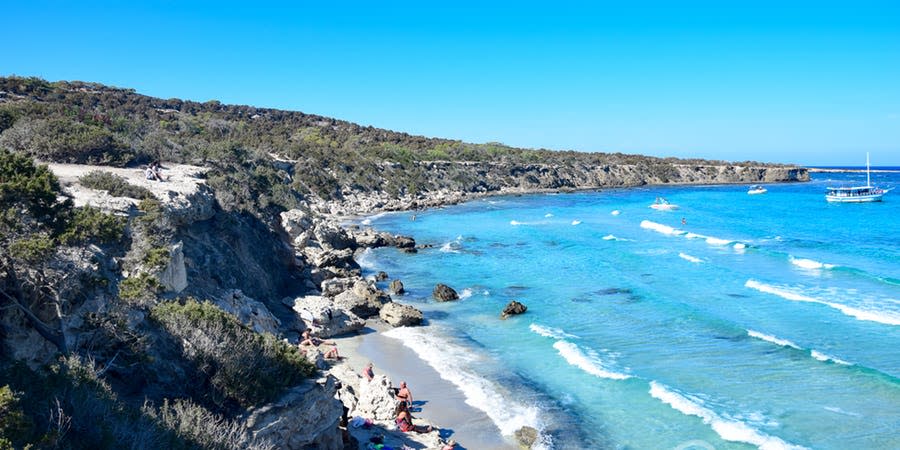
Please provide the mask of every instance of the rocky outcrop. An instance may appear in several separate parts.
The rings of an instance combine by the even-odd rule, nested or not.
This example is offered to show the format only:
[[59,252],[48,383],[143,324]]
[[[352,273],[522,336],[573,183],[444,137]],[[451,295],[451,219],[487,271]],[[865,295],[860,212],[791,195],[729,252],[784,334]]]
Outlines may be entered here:
[[377,272],[374,278],[376,282],[386,281],[389,277],[387,273],[383,271],[378,271],[380,272]]
[[292,388],[277,401],[252,411],[246,416],[245,427],[253,436],[276,443],[278,448],[297,450],[313,448],[323,450],[340,450],[344,448],[338,423],[342,414],[342,404],[335,397],[335,379],[329,376],[318,381],[308,380],[299,386]]
[[412,306],[399,304],[401,303],[392,302],[384,305],[379,313],[379,317],[393,327],[420,325],[423,321],[423,316],[422,312]]
[[166,290],[177,294],[184,290],[188,285],[183,248],[183,242],[179,242],[169,247],[169,259],[168,263],[158,276],[160,282]]
[[432,297],[437,300],[442,302],[458,300],[459,298],[458,293],[452,288],[444,284],[437,284],[433,290]]
[[535,428],[528,426],[524,426],[514,432],[514,436],[516,440],[520,447],[524,449],[528,449],[532,448],[537,441],[539,436],[539,432]]
[[513,300],[506,305],[501,313],[501,319],[505,319],[512,315],[522,314],[527,311],[527,307],[521,303],[517,301]]
[[351,311],[342,308],[331,299],[320,296],[306,296],[293,299],[286,299],[285,304],[291,307],[301,318],[307,327],[313,330],[317,336],[324,338],[357,331],[365,327],[365,321]]
[[278,336],[281,323],[279,319],[274,316],[266,306],[262,303],[246,296],[239,290],[229,290],[222,296],[215,300],[215,304],[225,311],[235,315],[239,321],[259,333],[267,333]]
[[357,415],[375,420],[388,421],[392,421],[396,416],[397,409],[400,402],[394,395],[394,390],[391,381],[384,375],[377,375],[370,381],[363,380],[359,384],[359,389],[356,408],[349,412],[352,415]]
[[396,279],[391,281],[389,285],[389,289],[391,293],[397,295],[401,295],[405,293],[404,285],[400,279]]

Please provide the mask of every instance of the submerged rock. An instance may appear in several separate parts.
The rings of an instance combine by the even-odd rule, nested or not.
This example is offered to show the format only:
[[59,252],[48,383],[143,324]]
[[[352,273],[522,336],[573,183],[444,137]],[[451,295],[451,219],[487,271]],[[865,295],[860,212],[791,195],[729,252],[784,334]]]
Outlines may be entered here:
[[506,306],[503,310],[501,314],[501,319],[505,319],[512,315],[516,315],[521,314],[527,311],[527,307],[523,304],[515,300],[511,300]]
[[395,327],[418,325],[422,324],[423,318],[422,312],[411,306],[393,302],[384,305],[379,314],[380,318],[389,324]]
[[441,301],[449,301],[458,300],[459,296],[457,292],[452,288],[444,284],[437,284],[433,291],[433,296],[436,300]]

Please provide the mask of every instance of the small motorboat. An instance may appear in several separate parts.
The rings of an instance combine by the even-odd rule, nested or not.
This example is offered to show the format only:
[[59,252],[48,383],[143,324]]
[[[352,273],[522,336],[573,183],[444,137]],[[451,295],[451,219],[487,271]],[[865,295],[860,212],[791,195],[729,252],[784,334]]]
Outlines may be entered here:
[[752,195],[763,194],[767,193],[767,189],[760,185],[752,185],[747,192],[747,194]]
[[668,202],[665,198],[661,197],[656,197],[655,202],[648,207],[658,210],[667,211],[679,209],[678,205],[673,204]]

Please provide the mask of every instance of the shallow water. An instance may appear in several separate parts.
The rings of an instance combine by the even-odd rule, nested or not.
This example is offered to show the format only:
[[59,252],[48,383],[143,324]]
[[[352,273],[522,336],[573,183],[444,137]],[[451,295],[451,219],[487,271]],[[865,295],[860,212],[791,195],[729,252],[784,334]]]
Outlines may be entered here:
[[[654,187],[567,194],[492,198],[417,214],[414,222],[408,213],[382,215],[369,219],[377,229],[415,236],[418,243],[434,245],[411,256],[388,248],[368,252],[360,259],[367,273],[381,269],[402,280],[409,293],[398,300],[422,308],[432,327],[391,330],[386,336],[399,338],[466,393],[468,404],[485,411],[505,436],[526,424],[540,429],[547,448],[900,448],[900,285],[900,191],[891,192],[881,204],[827,204],[823,188],[830,183],[865,181],[865,174],[815,174],[811,183],[768,185],[767,195],[746,195],[747,186]],[[454,287],[463,298],[458,302],[436,303],[429,296],[438,281]],[[499,312],[513,298],[528,306],[527,314],[500,321]],[[873,173],[873,183],[883,187],[900,186],[900,173]],[[657,195],[681,206],[677,211],[663,212],[647,208]]]

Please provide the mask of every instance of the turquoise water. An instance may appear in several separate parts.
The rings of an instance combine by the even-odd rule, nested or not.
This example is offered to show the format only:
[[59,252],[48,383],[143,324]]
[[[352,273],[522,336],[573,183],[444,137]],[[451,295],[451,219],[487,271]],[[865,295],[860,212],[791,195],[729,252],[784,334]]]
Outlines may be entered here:
[[[492,198],[417,214],[414,222],[408,213],[375,216],[363,222],[379,229],[414,236],[419,244],[434,245],[411,256],[389,248],[366,252],[360,259],[368,274],[380,269],[403,281],[409,293],[398,300],[423,309],[430,326],[389,331],[464,391],[468,403],[485,411],[503,434],[509,435],[524,424],[540,429],[545,448],[739,448],[900,449],[900,259],[900,190],[889,193],[881,204],[827,204],[823,198],[826,184],[864,182],[866,174],[815,174],[811,183],[769,185],[767,195],[746,195],[747,186],[651,187],[568,194]],[[436,303],[429,296],[438,281],[454,287],[464,297],[458,302]],[[500,310],[513,298],[528,306],[527,314],[500,321]],[[881,187],[900,186],[900,173],[873,174],[873,182]],[[680,206],[678,211],[660,212],[647,207],[659,195]]]

